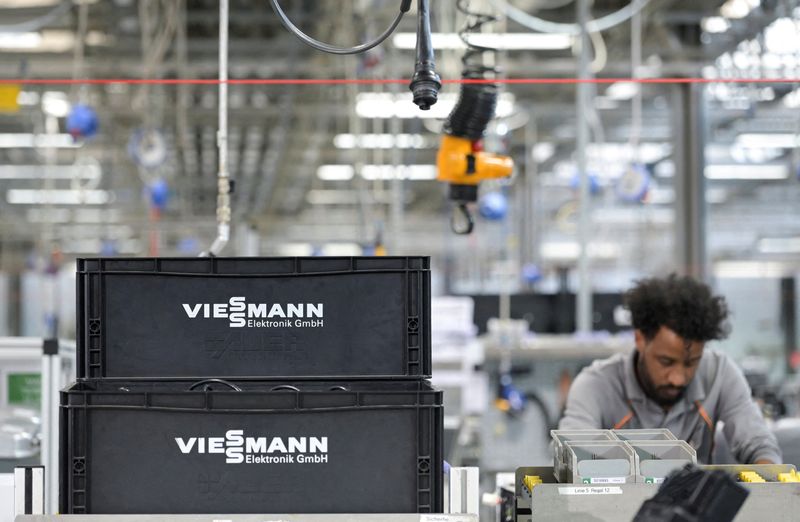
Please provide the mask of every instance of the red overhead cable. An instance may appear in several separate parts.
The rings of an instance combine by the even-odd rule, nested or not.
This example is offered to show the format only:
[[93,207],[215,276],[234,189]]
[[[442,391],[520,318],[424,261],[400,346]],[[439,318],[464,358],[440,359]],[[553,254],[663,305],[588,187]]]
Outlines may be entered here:
[[[711,84],[716,83],[739,84],[787,84],[800,83],[800,78],[780,78],[776,79],[758,78],[723,78],[717,79],[672,77],[674,78],[592,78],[588,79],[570,78],[510,78],[488,79],[442,79],[443,84],[487,83],[541,85],[590,83],[595,84],[608,84],[620,82],[627,82],[645,84]],[[154,85],[216,85],[220,83],[220,79],[140,79],[118,78],[74,79],[57,78],[53,79],[19,78],[17,79],[0,79],[0,84],[41,85],[72,85],[76,84],[91,85],[115,84]],[[409,79],[321,79],[278,78],[274,79],[230,79],[225,82],[231,85],[344,85],[407,84]]]

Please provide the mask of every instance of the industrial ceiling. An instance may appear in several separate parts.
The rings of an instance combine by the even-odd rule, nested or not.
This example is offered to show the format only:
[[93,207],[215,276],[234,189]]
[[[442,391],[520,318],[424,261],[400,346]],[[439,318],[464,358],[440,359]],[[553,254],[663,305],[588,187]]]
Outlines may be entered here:
[[[506,85],[507,110],[492,129],[486,145],[511,153],[518,168],[513,182],[483,187],[511,193],[511,222],[484,222],[471,238],[450,235],[445,190],[430,177],[435,160],[440,118],[390,117],[401,109],[379,108],[411,100],[405,85],[372,85],[231,85],[230,90],[229,166],[233,180],[234,242],[227,253],[294,254],[321,248],[327,253],[344,253],[382,238],[392,254],[421,253],[471,260],[457,267],[464,274],[489,270],[480,260],[505,256],[553,267],[572,263],[574,235],[575,86],[567,85]],[[0,147],[0,192],[21,191],[1,202],[0,261],[14,265],[32,252],[57,244],[67,254],[94,255],[107,250],[129,255],[146,255],[156,245],[159,255],[195,255],[214,239],[217,174],[216,142],[218,89],[216,85],[133,85],[116,83],[96,85],[23,84],[19,110],[0,114],[0,137],[65,133],[63,105],[88,104],[99,113],[100,130],[94,139],[53,147]],[[45,79],[116,78],[215,79],[218,72],[218,2],[213,0],[103,0],[99,1],[7,0],[0,2],[0,25],[8,28],[57,11],[45,27],[20,40],[0,29],[0,78]],[[640,146],[631,148],[633,83],[597,84],[589,157],[599,188],[592,201],[596,243],[595,269],[648,273],[669,269],[674,239],[674,176],[681,176],[673,160],[675,84],[643,85]],[[732,179],[728,174],[708,179],[709,247],[714,260],[797,260],[797,254],[759,249],[765,239],[800,237],[794,136],[799,128],[792,84],[713,85],[706,89],[707,165],[782,166],[786,174],[758,179]],[[752,5],[744,18],[719,16],[727,1],[653,0],[642,11],[641,67],[633,71],[630,21],[593,37],[594,75],[603,78],[712,78],[741,72],[736,58],[768,55],[765,32],[779,18],[791,20],[796,1],[763,0]],[[409,78],[413,71],[414,51],[400,41],[415,30],[415,18],[407,15],[396,35],[372,53],[351,57],[330,56],[307,48],[281,26],[266,0],[230,0],[230,78],[370,79]],[[350,46],[379,32],[395,17],[397,0],[281,0],[299,27],[317,38]],[[566,45],[542,42],[496,54],[497,64],[506,78],[572,78],[578,74],[573,38]],[[508,0],[511,6],[554,22],[575,23],[574,0]],[[646,201],[622,201],[615,187],[632,162],[644,162],[653,179]],[[99,192],[94,204],[29,204],[24,191],[75,187]],[[131,158],[131,143],[153,128],[165,139],[165,158],[150,168]],[[453,0],[435,0],[432,27],[436,33],[456,34],[466,21]],[[144,188],[163,179],[170,190],[170,202],[155,224]],[[446,79],[459,78],[461,49],[436,49],[439,72]],[[788,146],[741,147],[742,136],[767,133],[789,136]],[[484,32],[519,34],[532,32],[511,19],[485,25]],[[595,0],[591,14],[597,18],[627,6],[628,0]],[[472,0],[471,7],[492,12],[495,0]],[[800,62],[782,64],[781,75],[791,78]],[[456,84],[443,87],[443,103],[459,93]],[[394,166],[418,166],[415,177]],[[725,21],[723,32],[710,21]],[[760,51],[742,47],[761,43]]]

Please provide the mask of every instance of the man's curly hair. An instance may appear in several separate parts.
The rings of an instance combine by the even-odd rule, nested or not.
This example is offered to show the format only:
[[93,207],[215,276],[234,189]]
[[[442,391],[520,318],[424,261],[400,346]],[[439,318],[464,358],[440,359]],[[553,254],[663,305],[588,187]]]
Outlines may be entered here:
[[685,340],[703,342],[726,338],[729,330],[727,322],[729,311],[724,297],[712,295],[710,287],[690,277],[679,277],[674,273],[665,278],[650,278],[637,281],[635,286],[625,294],[625,302],[631,313],[634,328],[641,331],[648,340],[653,338],[662,326],[669,328]]

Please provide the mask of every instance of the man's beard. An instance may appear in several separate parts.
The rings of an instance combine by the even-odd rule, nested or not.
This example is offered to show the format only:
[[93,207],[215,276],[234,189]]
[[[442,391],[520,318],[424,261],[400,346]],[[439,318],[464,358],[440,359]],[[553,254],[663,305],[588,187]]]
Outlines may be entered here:
[[665,385],[656,387],[652,382],[646,369],[643,358],[637,352],[637,371],[639,382],[647,396],[652,400],[662,406],[672,406],[681,400],[685,393],[686,387],[677,387],[669,385]]

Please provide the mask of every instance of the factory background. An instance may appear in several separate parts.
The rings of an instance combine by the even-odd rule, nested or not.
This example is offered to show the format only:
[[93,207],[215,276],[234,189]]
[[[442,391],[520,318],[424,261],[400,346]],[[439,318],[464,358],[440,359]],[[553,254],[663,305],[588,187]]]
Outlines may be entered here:
[[[800,465],[800,73],[800,3],[795,0],[431,0],[430,11],[437,73],[443,81],[437,103],[425,112],[414,105],[408,84],[414,72],[417,25],[414,8],[382,44],[358,55],[336,56],[307,47],[283,26],[267,0],[229,0],[226,94],[220,88],[220,1],[211,0],[0,0],[0,413],[10,420],[16,409],[38,409],[42,404],[41,339],[57,339],[68,351],[77,337],[76,259],[98,257],[195,257],[209,253],[225,221],[230,237],[218,256],[278,257],[431,256],[432,383],[444,391],[444,458],[453,466],[479,466],[484,515],[503,481],[520,466],[552,463],[549,430],[556,428],[571,380],[592,360],[631,350],[634,338],[622,295],[638,279],[675,273],[697,276],[725,296],[732,313],[730,338],[714,344],[739,364],[767,421],[780,438],[786,463]],[[436,165],[448,119],[459,98],[465,64],[497,83],[496,109],[481,141],[484,150],[513,160],[513,174],[483,180],[468,207],[475,224],[470,235],[454,232],[461,213]],[[348,46],[377,37],[397,17],[398,0],[282,0],[284,11],[300,29],[320,40]],[[218,148],[222,94],[228,107],[224,157]],[[583,4],[600,24],[582,35],[578,17]],[[220,211],[220,164],[227,168],[226,207]],[[471,49],[464,40],[491,50],[463,59]],[[6,473],[18,456],[0,454]]]

